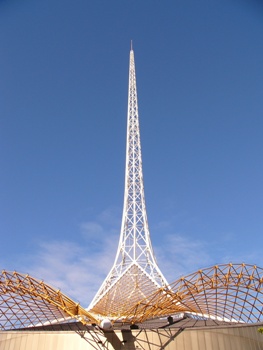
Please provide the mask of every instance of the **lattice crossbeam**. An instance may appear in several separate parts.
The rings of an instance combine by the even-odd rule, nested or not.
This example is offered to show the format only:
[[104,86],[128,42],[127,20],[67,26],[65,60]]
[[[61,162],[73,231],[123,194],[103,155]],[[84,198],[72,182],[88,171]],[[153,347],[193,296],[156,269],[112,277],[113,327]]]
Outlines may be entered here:
[[263,317],[263,269],[256,266],[243,264],[226,264],[215,266],[201,270],[180,279],[169,285],[169,289],[161,288],[136,304],[127,312],[127,322],[142,322],[148,319],[152,318],[165,316],[182,312],[188,312],[197,314],[205,317],[234,322],[241,322],[250,323],[262,321]]
[[28,275],[21,274],[17,272],[2,271],[0,278],[0,329],[12,329],[32,327],[38,325],[42,325],[59,322],[73,318],[80,320],[84,324],[98,322],[94,317],[78,304],[59,291],[54,289],[42,281],[39,281]]

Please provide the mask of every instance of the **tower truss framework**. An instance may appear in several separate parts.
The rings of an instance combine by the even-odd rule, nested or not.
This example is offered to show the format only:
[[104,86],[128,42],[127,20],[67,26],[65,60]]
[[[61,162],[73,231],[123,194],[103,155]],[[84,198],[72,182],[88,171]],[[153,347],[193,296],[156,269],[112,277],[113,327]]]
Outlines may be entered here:
[[91,311],[97,314],[114,318],[123,317],[129,304],[140,300],[148,295],[150,290],[156,290],[168,284],[157,264],[154,254],[151,242],[146,210],[144,189],[140,135],[138,105],[135,67],[134,52],[132,47],[130,51],[129,72],[128,105],[127,118],[126,164],[125,173],[125,183],[123,212],[120,236],[118,248],[114,264],[108,275],[93,300],[90,306]]
[[130,53],[126,163],[124,204],[120,238],[116,258],[111,270],[92,302],[89,311],[62,293],[43,282],[30,276],[15,272],[2,271],[0,275],[0,330],[8,330],[29,328],[51,324],[58,324],[75,320],[79,321],[84,325],[100,323],[102,317],[110,318],[113,322],[121,320],[125,324],[145,323],[151,320],[169,316],[183,314],[206,319],[220,320],[231,323],[254,323],[263,321],[263,269],[254,265],[240,264],[231,264],[217,265],[199,270],[189,275],[178,279],[169,285],[158,268],[151,244],[147,218],[144,194],[138,108],[134,55],[132,47]]

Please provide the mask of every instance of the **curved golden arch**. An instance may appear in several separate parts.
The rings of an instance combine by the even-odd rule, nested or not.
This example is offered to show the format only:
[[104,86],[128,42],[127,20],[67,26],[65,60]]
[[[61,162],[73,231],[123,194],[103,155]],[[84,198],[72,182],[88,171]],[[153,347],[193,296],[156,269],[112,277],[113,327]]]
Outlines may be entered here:
[[[238,315],[238,313],[234,310],[238,309],[237,310],[242,307],[244,313],[250,313],[252,309],[258,313],[258,314],[262,313],[262,305],[260,310],[255,304],[256,299],[254,295],[250,302],[250,300],[246,298],[245,303],[244,305],[244,298],[242,298],[238,293],[235,297],[235,300],[228,300],[228,307],[231,305],[236,306],[236,308],[233,308],[232,315],[236,314],[236,316],[242,320],[242,315]],[[223,293],[227,291],[232,292],[230,291],[236,292],[237,290],[236,286],[229,286],[229,284],[226,288],[225,286],[214,288],[215,289],[216,289],[217,296],[222,296],[222,299],[219,298],[216,302],[217,307],[218,306],[222,306],[223,309],[226,309],[225,312],[225,318],[228,313],[228,310],[226,308],[226,304],[225,293]],[[200,291],[200,289],[194,297],[193,295],[193,300],[199,308],[199,312],[202,313],[202,306],[198,301],[201,295],[201,303],[202,301],[202,294],[198,294],[201,292]],[[214,290],[210,288],[208,288],[202,291],[207,293],[205,294],[209,296],[208,292]],[[209,302],[210,298],[208,296],[208,302],[206,302],[206,305],[208,305],[208,309],[212,309]],[[247,290],[246,295],[252,297],[250,292],[248,288],[246,286]],[[209,312],[207,313],[209,314],[213,311]],[[184,298],[184,303],[186,299]],[[191,298],[188,298],[188,302],[189,300]]]
[[10,272],[3,270],[0,276],[0,323],[1,329],[10,329],[32,327],[37,325],[41,325],[59,322],[61,320],[66,320],[69,318],[74,318],[85,324],[98,323],[97,319],[82,307],[64,294],[45,283],[27,275],[16,272]]
[[[224,264],[203,269],[177,280],[165,288],[161,288],[135,304],[123,315],[123,322],[142,322],[148,319],[165,316],[182,312],[186,312],[213,318],[237,322],[257,322],[263,319],[263,269],[253,265],[239,264]],[[10,329],[30,327],[74,318],[85,324],[100,323],[93,315],[71,299],[59,291],[40,281],[30,276],[14,272],[1,271],[0,280],[0,324],[2,329]]]
[[181,278],[172,283],[166,288],[161,288],[156,292],[132,306],[127,312],[124,321],[131,322],[142,322],[150,318],[161,317],[182,312],[188,312],[219,319],[237,322],[243,322],[248,323],[261,321],[263,317],[263,269],[254,265],[244,264],[230,264],[217,265],[200,270]]
[[[240,308],[243,308],[243,313],[246,314],[250,314],[252,309],[255,309],[253,310],[260,314],[261,310],[254,306],[253,302],[246,301],[247,306],[243,305],[244,301],[244,300],[237,295],[235,301],[229,301],[228,304],[228,308],[232,305],[237,307],[230,311],[226,307],[226,303],[223,301],[218,301],[216,307],[217,305],[217,307],[213,309],[213,308],[209,306],[209,302],[205,305],[208,305],[208,310],[207,314],[215,315],[216,314],[216,310],[222,305],[224,311],[221,316],[217,316],[223,319],[233,319],[237,320],[237,319],[241,322],[246,322],[246,319],[243,319],[243,315],[238,312]],[[199,305],[199,312],[197,313],[203,314],[202,307],[202,305]],[[224,297],[225,295],[224,293],[220,293],[219,289],[216,294],[221,295]],[[232,290],[236,290],[233,287]]]

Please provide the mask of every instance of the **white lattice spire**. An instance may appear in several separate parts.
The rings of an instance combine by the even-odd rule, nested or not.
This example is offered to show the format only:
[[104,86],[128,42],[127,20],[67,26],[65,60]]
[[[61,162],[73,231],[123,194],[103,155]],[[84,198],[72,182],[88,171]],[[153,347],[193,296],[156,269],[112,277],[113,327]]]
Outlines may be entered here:
[[127,119],[126,167],[125,176],[125,184],[124,203],[122,221],[119,244],[114,264],[107,277],[91,303],[90,308],[93,312],[110,317],[117,317],[124,316],[126,311],[131,304],[140,300],[162,286],[168,285],[166,281],[157,265],[151,243],[146,211],[143,180],[141,148],[139,122],[134,54],[134,53],[131,43],[129,70],[128,108]]

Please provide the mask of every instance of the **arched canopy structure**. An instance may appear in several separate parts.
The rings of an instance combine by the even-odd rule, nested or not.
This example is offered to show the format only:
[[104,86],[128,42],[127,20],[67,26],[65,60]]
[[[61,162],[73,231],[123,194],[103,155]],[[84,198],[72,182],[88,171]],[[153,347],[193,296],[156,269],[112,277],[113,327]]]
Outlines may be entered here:
[[[179,279],[165,288],[160,288],[154,292],[149,291],[149,295],[139,301],[128,303],[121,298],[117,299],[110,309],[108,304],[105,310],[101,309],[101,317],[110,317],[115,314],[118,308],[122,311],[120,317],[124,323],[141,323],[148,320],[181,313],[187,313],[195,316],[231,322],[250,323],[263,321],[263,269],[256,266],[243,264],[225,264],[203,269]],[[99,323],[97,316],[89,312],[59,291],[57,291],[43,282],[17,272],[2,271],[0,278],[0,326],[2,330],[17,329],[64,322],[75,318],[84,324]]]
[[43,325],[62,322],[71,318],[76,318],[84,324],[88,323],[97,322],[95,318],[77,303],[72,300],[58,290],[54,289],[45,283],[27,275],[21,274],[17,272],[12,272],[2,271],[0,278],[0,330],[14,329],[18,329]]
[[170,285],[166,288],[161,288],[156,292],[132,306],[127,312],[125,319],[128,322],[142,322],[148,319],[170,315],[183,312],[191,313],[198,316],[226,321],[246,323],[252,323],[262,321],[263,317],[263,269],[253,265],[239,264],[230,264],[218,265],[200,270],[185,277],[182,277]]

